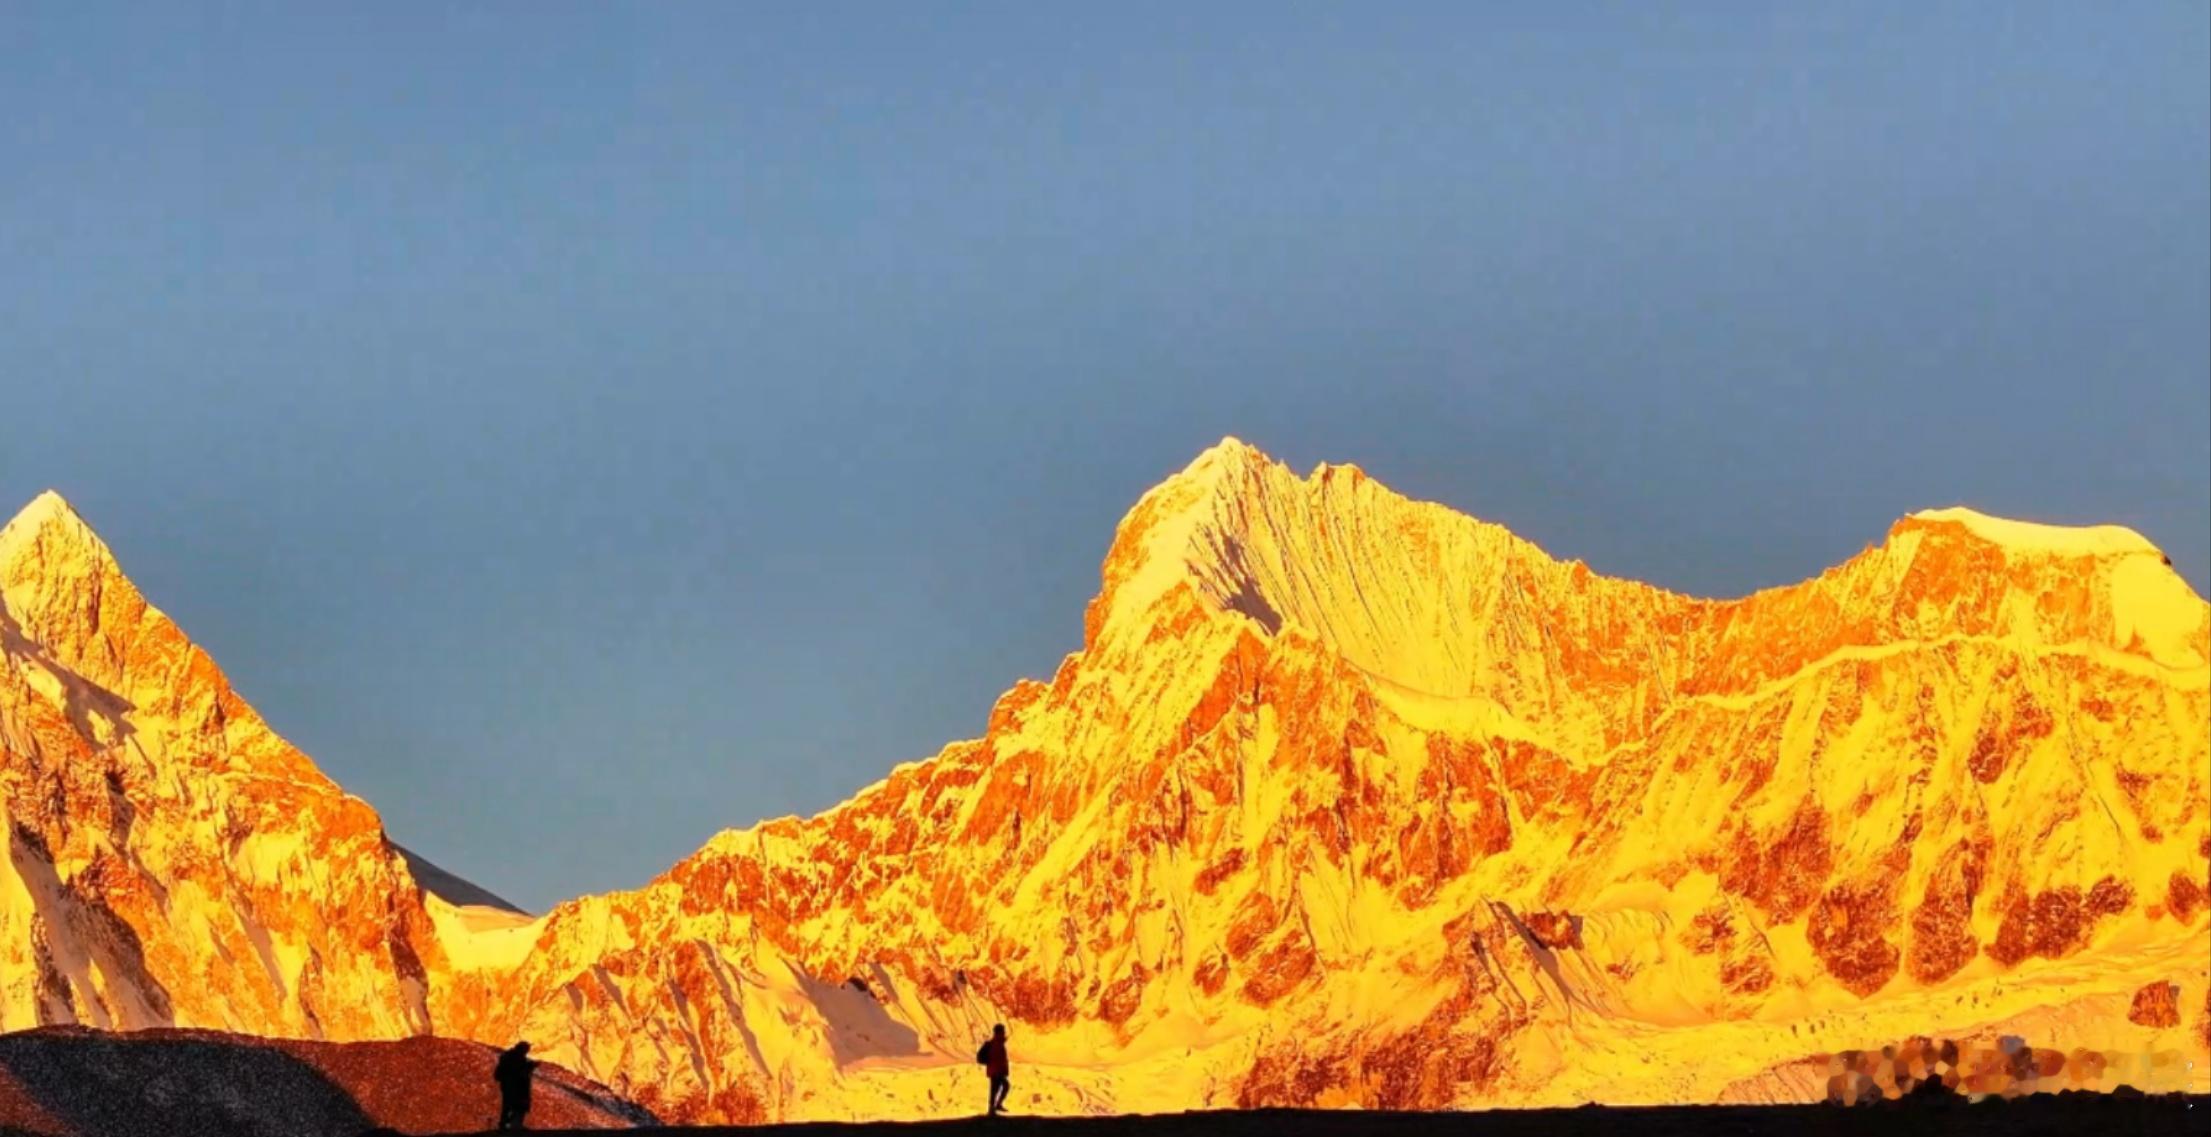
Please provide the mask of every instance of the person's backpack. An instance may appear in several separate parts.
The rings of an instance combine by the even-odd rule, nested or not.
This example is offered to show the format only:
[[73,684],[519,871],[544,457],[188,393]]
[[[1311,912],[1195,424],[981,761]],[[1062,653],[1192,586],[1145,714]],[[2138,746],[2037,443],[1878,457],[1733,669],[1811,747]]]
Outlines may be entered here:
[[988,1061],[989,1042],[985,1042],[978,1050],[976,1057],[976,1062],[980,1065],[987,1065]]

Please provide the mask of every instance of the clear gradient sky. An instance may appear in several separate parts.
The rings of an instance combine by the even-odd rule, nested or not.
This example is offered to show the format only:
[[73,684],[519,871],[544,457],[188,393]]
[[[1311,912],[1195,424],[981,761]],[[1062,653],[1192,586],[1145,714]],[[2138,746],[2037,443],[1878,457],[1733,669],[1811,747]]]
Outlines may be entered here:
[[1600,570],[1712,595],[1795,581],[1853,554],[1908,510],[1961,502],[2008,516],[2135,526],[2204,591],[2211,548],[2211,7],[2158,4],[1498,5],[575,5],[6,8],[0,39],[0,517],[48,486],[62,490],[266,716],[418,850],[529,906],[646,880],[720,828],[831,805],[892,766],[979,732],[994,696],[1072,650],[1113,524],[1143,490],[1230,432],[1294,464],[1352,460],[1399,489],[1493,520]]

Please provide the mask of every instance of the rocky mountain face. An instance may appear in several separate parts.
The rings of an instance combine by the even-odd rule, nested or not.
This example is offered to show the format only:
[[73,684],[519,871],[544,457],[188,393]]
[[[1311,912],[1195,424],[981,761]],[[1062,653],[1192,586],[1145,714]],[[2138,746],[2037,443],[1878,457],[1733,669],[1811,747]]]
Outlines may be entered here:
[[103,543],[59,498],[48,493],[0,530],[0,815],[8,850],[0,869],[0,1029],[69,1022],[118,1029],[184,1024],[300,1038],[394,1038],[428,1030],[429,974],[439,964],[436,938],[413,881],[370,806],[342,792],[237,696],[215,663],[130,584]]
[[[1396,495],[1349,466],[1298,476],[1232,439],[1144,496],[1116,533],[1078,650],[1048,682],[1020,682],[993,707],[984,735],[908,765],[828,813],[727,832],[638,891],[573,900],[537,920],[425,897],[365,806],[337,791],[228,692],[215,670],[98,555],[71,552],[82,525],[48,502],[0,536],[10,643],[0,701],[16,877],[32,900],[0,911],[8,1020],[233,1025],[284,1036],[381,1037],[427,1030],[502,1043],[514,1036],[672,1119],[721,1120],[970,1113],[980,1092],[970,1055],[993,1021],[1012,1028],[1017,1107],[1063,1112],[1272,1105],[1448,1106],[1712,1100],[1810,1056],[1920,1034],[2021,1033],[2040,1046],[2179,1055],[2156,1076],[2205,1083],[2210,1069],[2211,609],[2133,532],[2034,526],[1951,509],[1901,519],[1881,543],[1814,580],[1727,602],[1684,597],[1555,560],[1505,530]],[[2135,1012],[2153,986],[2174,1014]]]

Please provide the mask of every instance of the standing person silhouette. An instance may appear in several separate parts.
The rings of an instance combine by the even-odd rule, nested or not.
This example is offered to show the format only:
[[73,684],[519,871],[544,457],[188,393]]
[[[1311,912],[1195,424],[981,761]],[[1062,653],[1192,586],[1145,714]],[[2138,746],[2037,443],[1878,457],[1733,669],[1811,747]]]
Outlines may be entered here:
[[1004,1102],[1010,1090],[1009,1074],[1010,1064],[1006,1044],[1006,1027],[1002,1024],[996,1024],[992,1038],[984,1043],[977,1053],[977,1062],[984,1066],[989,1079],[989,1115],[994,1116],[1004,1113]]
[[530,1045],[527,1041],[519,1041],[515,1046],[500,1053],[492,1075],[501,1090],[501,1107],[498,1124],[499,1131],[520,1130],[525,1128],[524,1120],[531,1104],[531,1089],[534,1072],[539,1063],[527,1057]]

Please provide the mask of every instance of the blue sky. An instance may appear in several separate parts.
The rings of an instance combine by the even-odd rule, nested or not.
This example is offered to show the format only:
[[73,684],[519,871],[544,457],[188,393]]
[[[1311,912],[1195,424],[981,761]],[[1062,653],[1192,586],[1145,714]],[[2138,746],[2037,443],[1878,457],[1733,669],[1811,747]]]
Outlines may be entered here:
[[897,763],[979,732],[994,695],[1072,650],[1113,524],[1145,488],[1231,432],[1296,465],[1353,460],[1401,490],[1509,525],[1559,555],[1694,593],[1731,594],[1799,579],[1856,552],[1908,510],[1955,503],[2047,521],[2127,523],[2161,544],[2200,591],[2211,571],[2211,38],[2206,5],[1484,5],[749,5],[13,8],[0,17],[0,514],[51,485],[79,505],[144,589],[214,653],[251,701],[414,848],[528,905],[646,880],[720,828],[831,805]]

